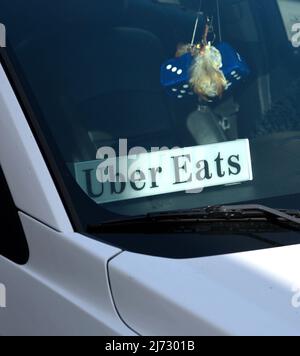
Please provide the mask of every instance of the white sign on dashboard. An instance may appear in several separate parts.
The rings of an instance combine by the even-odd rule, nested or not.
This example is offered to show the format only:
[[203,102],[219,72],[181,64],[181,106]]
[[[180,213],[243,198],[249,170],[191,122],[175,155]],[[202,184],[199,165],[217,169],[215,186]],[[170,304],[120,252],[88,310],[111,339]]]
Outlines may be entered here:
[[252,181],[253,177],[249,139],[215,144],[141,154],[136,156],[127,156],[114,159],[110,158],[106,160],[74,163],[74,174],[77,182],[89,197],[99,204],[107,203],[186,191],[190,191],[213,187]]

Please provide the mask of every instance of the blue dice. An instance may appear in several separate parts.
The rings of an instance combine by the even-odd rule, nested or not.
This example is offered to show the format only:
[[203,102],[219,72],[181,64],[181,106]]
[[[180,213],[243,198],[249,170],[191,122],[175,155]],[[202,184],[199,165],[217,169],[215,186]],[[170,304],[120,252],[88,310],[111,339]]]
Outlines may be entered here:
[[182,99],[188,95],[194,96],[194,93],[189,84],[190,74],[190,69],[192,65],[194,60],[191,54],[187,53],[182,56],[181,57],[169,60],[162,65],[161,70],[161,82],[162,86],[166,88],[167,92],[171,95],[177,97],[178,99]]
[[222,56],[222,60],[223,64],[222,70],[228,82],[227,89],[228,90],[233,87],[238,85],[242,81],[246,79],[250,74],[250,68],[237,51],[232,48],[229,44],[223,42],[215,46],[220,52]]
[[[194,60],[193,56],[189,53],[182,55],[181,57],[169,60],[162,65],[161,70],[161,85],[166,88],[167,92],[178,99],[182,99],[194,95],[193,90],[189,84],[190,78],[190,69],[193,64]],[[250,75],[250,68],[237,51],[232,48],[229,44],[223,42],[215,46],[220,52],[222,56],[222,61],[223,65],[222,70],[227,80],[228,84],[226,90],[228,90],[236,86],[244,80]]]

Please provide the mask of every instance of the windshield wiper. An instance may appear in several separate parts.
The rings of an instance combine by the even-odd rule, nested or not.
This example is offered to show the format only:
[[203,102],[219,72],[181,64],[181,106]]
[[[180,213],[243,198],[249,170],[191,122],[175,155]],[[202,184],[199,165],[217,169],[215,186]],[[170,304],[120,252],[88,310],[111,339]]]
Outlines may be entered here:
[[300,211],[298,210],[276,209],[262,205],[256,204],[238,205],[214,207],[211,209],[216,212],[218,211],[227,214],[242,214],[246,218],[250,218],[252,214],[260,214],[266,217],[272,218],[276,220],[290,222],[300,226]]
[[147,233],[170,232],[191,232],[213,230],[234,232],[238,233],[243,230],[252,231],[274,231],[274,225],[278,225],[282,227],[287,225],[291,228],[300,229],[300,211],[294,210],[279,210],[261,205],[231,205],[226,206],[216,206],[198,209],[182,210],[149,214],[128,219],[114,221],[88,227],[88,233],[136,233],[143,232]]

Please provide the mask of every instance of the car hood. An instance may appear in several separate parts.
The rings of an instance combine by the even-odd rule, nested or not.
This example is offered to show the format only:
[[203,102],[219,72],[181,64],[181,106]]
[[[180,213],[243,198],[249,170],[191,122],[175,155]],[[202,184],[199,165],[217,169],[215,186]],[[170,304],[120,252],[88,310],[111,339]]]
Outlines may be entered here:
[[114,301],[120,316],[127,325],[141,335],[191,335],[300,335],[300,245],[214,257],[179,260],[160,258],[124,252],[112,260],[109,264],[109,275]]

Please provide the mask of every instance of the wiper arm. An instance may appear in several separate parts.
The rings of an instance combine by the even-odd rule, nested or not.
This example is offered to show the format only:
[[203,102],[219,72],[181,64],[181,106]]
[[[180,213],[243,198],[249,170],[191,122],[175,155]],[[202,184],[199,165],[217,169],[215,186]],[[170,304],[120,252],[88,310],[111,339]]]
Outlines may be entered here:
[[142,230],[146,232],[165,232],[194,230],[193,226],[202,224],[208,226],[205,228],[213,229],[213,225],[221,222],[226,230],[224,224],[235,223],[236,232],[246,223],[251,224],[251,228],[257,227],[257,223],[262,223],[267,221],[270,230],[270,222],[285,223],[291,224],[296,228],[300,228],[300,211],[284,210],[279,210],[261,205],[230,205],[226,206],[216,206],[198,209],[185,210],[172,212],[155,213],[124,220],[114,221],[94,226],[88,226],[88,233],[122,232],[133,231],[138,232]]
[[262,205],[256,204],[250,204],[246,205],[242,205],[222,206],[219,209],[225,213],[227,212],[241,212],[245,214],[252,211],[257,211],[274,218],[278,220],[278,219],[294,223],[298,225],[299,224],[300,226],[300,211],[294,210],[290,210],[276,209]]

